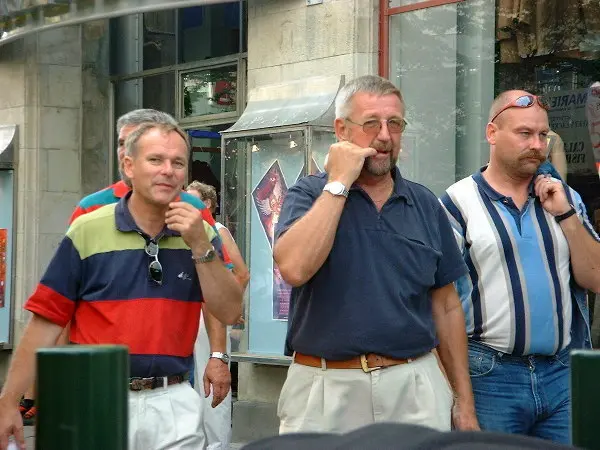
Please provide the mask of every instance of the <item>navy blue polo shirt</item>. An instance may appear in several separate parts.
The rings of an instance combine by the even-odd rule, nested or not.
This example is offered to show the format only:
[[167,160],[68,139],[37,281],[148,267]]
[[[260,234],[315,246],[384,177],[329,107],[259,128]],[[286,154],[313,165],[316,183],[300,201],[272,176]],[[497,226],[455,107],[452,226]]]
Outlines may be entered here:
[[[468,271],[459,250],[446,214],[435,195],[425,187],[402,178],[399,170],[394,168],[394,193],[379,212],[366,192],[357,186],[352,186],[341,216],[332,249],[324,264],[306,284],[292,289],[285,354],[290,355],[295,351],[332,360],[343,360],[366,353],[374,353],[397,358],[409,358],[428,352],[438,344],[432,314],[431,289],[442,287],[455,281]],[[287,192],[275,234],[277,239],[310,209],[320,195],[327,181],[327,173],[303,177]]]

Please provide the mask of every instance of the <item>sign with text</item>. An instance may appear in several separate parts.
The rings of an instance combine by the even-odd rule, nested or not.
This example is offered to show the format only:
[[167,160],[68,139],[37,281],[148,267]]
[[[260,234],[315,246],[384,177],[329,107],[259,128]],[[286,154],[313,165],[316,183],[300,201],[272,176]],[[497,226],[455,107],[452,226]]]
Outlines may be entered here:
[[595,163],[595,158],[589,131],[588,109],[589,105],[588,98],[590,90],[584,89],[551,92],[544,95],[550,106],[549,114],[550,128],[560,136],[564,142],[564,149],[568,165],[568,174],[590,174],[596,172]]

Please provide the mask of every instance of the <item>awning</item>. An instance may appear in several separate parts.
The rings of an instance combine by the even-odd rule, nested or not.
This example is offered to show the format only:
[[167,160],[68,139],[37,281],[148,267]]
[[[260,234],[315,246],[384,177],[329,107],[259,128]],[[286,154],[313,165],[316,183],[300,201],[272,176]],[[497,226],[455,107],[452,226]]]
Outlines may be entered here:
[[17,142],[16,143],[17,135],[17,125],[0,125],[0,169],[13,169],[16,163],[15,158],[17,154],[16,150]]
[[121,16],[143,12],[221,3],[235,3],[231,0],[0,0],[0,45],[20,38],[26,35],[65,25],[71,25],[94,20]]
[[323,76],[321,77],[312,77],[301,80],[263,86],[254,89],[249,92],[247,105],[242,115],[232,127],[222,132],[224,134],[242,131],[256,130],[277,127],[299,125],[316,125],[332,127],[334,119],[335,99],[339,90],[344,84],[344,78],[339,76]]

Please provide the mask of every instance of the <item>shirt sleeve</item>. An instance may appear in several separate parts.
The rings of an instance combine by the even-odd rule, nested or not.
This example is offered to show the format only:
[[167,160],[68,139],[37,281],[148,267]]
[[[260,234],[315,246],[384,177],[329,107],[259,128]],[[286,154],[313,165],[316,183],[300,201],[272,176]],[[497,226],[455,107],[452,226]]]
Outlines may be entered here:
[[73,316],[79,295],[82,260],[71,238],[67,235],[63,239],[60,244],[35,291],[27,301],[24,308],[62,327],[66,326]]
[[590,221],[586,211],[586,207],[580,195],[575,191],[571,189],[571,195],[574,202],[573,204],[577,212],[578,217],[580,221],[588,232],[596,241],[600,242],[600,238],[594,229]]
[[436,202],[436,209],[441,251],[442,255],[438,262],[437,272],[435,278],[435,287],[438,288],[454,282],[468,273],[468,270],[458,246],[456,236],[446,214],[444,207]]
[[280,216],[278,222],[275,226],[275,241],[285,233],[294,223],[305,215],[310,209],[320,194],[320,192],[317,192],[311,180],[316,178],[308,176],[301,179],[287,191],[283,204]]

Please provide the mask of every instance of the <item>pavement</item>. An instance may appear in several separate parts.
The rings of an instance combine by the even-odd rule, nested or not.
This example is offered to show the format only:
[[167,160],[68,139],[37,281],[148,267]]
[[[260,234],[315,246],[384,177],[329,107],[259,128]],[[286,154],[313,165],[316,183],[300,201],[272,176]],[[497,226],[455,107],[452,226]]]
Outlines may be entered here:
[[[25,437],[27,446],[27,450],[35,450],[35,426],[25,426],[24,429]],[[240,450],[246,444],[242,443],[231,443],[229,449],[232,450]]]

